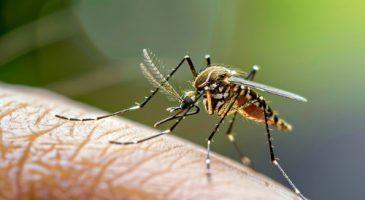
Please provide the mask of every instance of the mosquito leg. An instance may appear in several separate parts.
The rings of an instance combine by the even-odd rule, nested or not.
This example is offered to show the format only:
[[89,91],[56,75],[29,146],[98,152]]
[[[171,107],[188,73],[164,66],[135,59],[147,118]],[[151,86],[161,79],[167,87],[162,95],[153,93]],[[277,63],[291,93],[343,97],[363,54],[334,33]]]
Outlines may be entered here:
[[56,114],[55,117],[66,120],[73,121],[93,121],[98,120],[109,117],[114,116],[127,112],[143,108],[158,91],[159,88],[156,89],[151,91],[151,95],[147,97],[140,103],[136,103],[136,105],[129,108],[118,111],[110,114],[104,115],[99,116],[94,118],[76,118],[68,117]]
[[156,90],[151,90],[151,94],[147,97],[140,103],[136,103],[136,105],[129,108],[125,109],[109,114],[100,116],[93,118],[75,118],[58,115],[56,113],[55,117],[66,120],[73,121],[91,121],[98,120],[121,114],[127,112],[134,110],[137,110],[143,108],[151,99],[154,95],[158,92],[159,88],[154,89]]
[[[93,118],[76,118],[68,117],[60,115],[55,115],[55,117],[66,120],[73,121],[91,121],[98,120],[106,118],[113,116],[119,115],[126,112],[143,108],[152,98],[159,90],[159,88],[155,88],[154,90],[151,90],[151,94],[145,98],[142,102],[138,103],[136,103],[136,105],[126,109],[122,110],[109,114],[100,116]],[[166,81],[168,81],[177,70],[181,67],[185,60],[186,61],[187,61],[189,65],[191,71],[193,75],[194,79],[197,75],[195,68],[189,56],[185,56],[180,62],[166,77]],[[149,53],[144,48],[143,52],[147,54]],[[165,83],[161,83],[162,86]]]
[[279,163],[277,158],[275,156],[273,148],[272,141],[273,140],[271,136],[270,130],[267,119],[268,111],[269,108],[266,103],[263,97],[259,97],[260,103],[260,107],[263,109],[265,121],[265,124],[267,135],[269,145],[270,155],[271,161],[273,164],[280,172],[292,188],[298,196],[304,200],[308,200],[307,199],[299,190],[291,180]]
[[233,126],[236,118],[237,112],[235,112],[230,122],[229,127],[226,133],[228,139],[234,146],[236,150],[240,157],[240,159],[244,166],[245,165],[250,165],[251,162],[249,158],[248,157],[243,155],[238,145],[235,141],[235,139],[232,132]]
[[216,125],[212,132],[208,138],[207,145],[206,163],[207,177],[209,182],[211,179],[211,168],[210,166],[211,162],[210,158],[211,146],[211,142],[215,134],[218,130],[219,126],[221,125],[228,113],[230,111],[238,97],[240,96],[241,89],[240,87],[237,91],[237,95],[234,97],[233,101],[231,101],[227,109],[219,121]]
[[197,76],[197,73],[191,59],[189,55],[186,55],[182,61],[180,62],[181,64],[185,61],[183,60],[186,60],[189,66],[193,76],[193,79],[194,81]]
[[[155,127],[160,126],[162,124],[167,122],[181,117],[182,116],[181,113],[178,113],[174,115],[166,118],[155,123],[154,126]],[[189,112],[184,116],[187,116],[194,115],[199,113],[200,109],[198,106],[193,106],[197,109],[194,111]]]
[[[158,137],[169,133],[173,131],[180,122],[186,117],[189,112],[194,106],[187,108],[183,113],[169,129],[165,130],[160,133],[147,137],[137,140],[123,142],[115,141],[109,141],[109,143],[119,145],[125,145],[136,144],[144,142]],[[203,94],[199,94],[195,100],[194,103],[194,105],[197,101],[202,95]]]
[[211,64],[211,58],[209,54],[205,55],[205,57],[207,66],[208,68]]
[[137,140],[131,141],[122,142],[116,141],[108,141],[112,144],[121,145],[125,145],[136,144],[144,142],[154,138],[156,138],[163,135],[167,134],[173,131],[178,124],[182,121],[190,109],[191,108],[188,108],[181,117],[177,119],[177,120],[173,125],[173,126],[166,130],[161,132],[161,133],[156,134],[148,137]]
[[260,68],[256,65],[254,65],[251,70],[247,75],[245,78],[245,79],[250,80],[252,81],[254,78],[256,73],[259,69]]

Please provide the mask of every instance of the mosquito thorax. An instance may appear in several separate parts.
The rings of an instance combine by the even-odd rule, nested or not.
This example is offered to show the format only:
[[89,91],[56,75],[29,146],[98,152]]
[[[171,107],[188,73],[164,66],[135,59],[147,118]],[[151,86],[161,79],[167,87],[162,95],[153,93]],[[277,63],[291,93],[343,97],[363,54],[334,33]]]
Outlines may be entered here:
[[[198,74],[193,84],[195,88],[199,91],[208,89],[212,90],[216,89],[213,87],[216,87],[220,85],[226,85],[227,83],[227,79],[236,73],[236,72],[225,67],[221,66],[212,66],[208,68],[207,68]],[[209,87],[207,89],[206,85],[207,86]]]

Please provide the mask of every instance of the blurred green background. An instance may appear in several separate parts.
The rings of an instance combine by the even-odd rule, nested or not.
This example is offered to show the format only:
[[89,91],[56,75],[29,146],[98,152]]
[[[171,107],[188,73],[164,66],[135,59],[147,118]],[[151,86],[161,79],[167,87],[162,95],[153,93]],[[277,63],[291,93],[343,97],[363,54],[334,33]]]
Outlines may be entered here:
[[[142,60],[142,48],[149,48],[156,53],[168,69],[173,67],[188,53],[199,70],[204,66],[204,55],[209,52],[214,63],[223,63],[248,71],[254,63],[260,65],[261,69],[256,77],[256,81],[298,93],[308,98],[309,103],[301,103],[268,94],[263,95],[271,101],[271,106],[280,112],[281,116],[295,127],[291,134],[274,131],[276,152],[289,175],[306,196],[312,199],[362,199],[365,195],[365,161],[363,157],[365,151],[364,114],[365,32],[365,1],[317,0],[313,1],[216,1],[210,0],[170,1],[166,0],[144,1],[139,0],[121,1],[97,1],[35,0],[31,1],[5,0],[0,2],[0,81],[46,88],[77,100],[111,112],[128,107],[148,94],[151,87],[140,72],[139,64]],[[254,168],[287,185],[284,179],[270,163],[264,126],[240,119],[235,128],[236,137],[243,151],[252,159]],[[207,138],[218,118],[204,113],[186,120],[176,130],[174,134],[204,146]],[[128,113],[127,118],[149,125],[168,115],[164,108],[177,105],[165,99],[162,95],[158,95],[143,111]],[[237,160],[238,156],[224,134],[228,123],[225,123],[212,146],[213,150]],[[191,75],[186,67],[175,75],[172,84],[180,91],[190,87]]]

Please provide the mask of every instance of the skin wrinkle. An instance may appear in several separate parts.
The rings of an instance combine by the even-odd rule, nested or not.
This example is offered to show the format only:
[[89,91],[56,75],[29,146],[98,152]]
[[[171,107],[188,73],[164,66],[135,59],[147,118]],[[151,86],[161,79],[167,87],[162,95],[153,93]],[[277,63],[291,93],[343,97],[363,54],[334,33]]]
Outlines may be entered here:
[[[22,194],[23,191],[22,188],[21,180],[24,167],[25,163],[28,158],[29,153],[30,149],[32,146],[34,140],[30,141],[24,150],[22,155],[17,164],[17,169],[16,182],[18,189],[16,190],[19,190],[18,195]],[[18,198],[19,200],[21,196],[18,196]]]
[[[133,163],[129,169],[116,174],[115,177],[122,178],[126,175],[129,175],[133,173],[133,171],[137,171],[137,168],[143,165],[143,163],[145,163],[150,160],[152,160],[158,156],[159,156],[157,152],[156,154],[151,155],[145,160],[143,160],[143,159],[137,162],[138,163]],[[170,150],[166,150],[163,152],[167,152]],[[117,179],[112,180],[115,181],[117,181]]]
[[[176,185],[176,188],[172,191],[179,192],[179,190],[183,185],[183,184],[187,185],[184,187],[189,187],[190,190],[188,199],[198,199],[200,198],[194,196],[202,196],[204,197],[206,195],[199,193],[202,191],[207,191],[212,190],[214,193],[214,187],[213,189],[211,183],[208,183],[208,181],[206,178],[206,173],[202,173],[199,177],[205,177],[204,181],[208,184],[199,185],[193,184],[189,184],[189,180],[190,181],[195,177],[191,177],[182,182],[178,185]],[[172,195],[173,193],[169,194]],[[219,189],[219,184],[218,187]],[[221,198],[216,198],[219,199]],[[185,196],[184,198],[186,198]]]
[[[132,147],[128,146],[121,146],[121,147],[115,150],[111,151],[108,156],[113,156],[117,155],[117,156],[119,155],[120,157],[120,153],[125,151],[125,149],[129,148],[129,149]],[[99,157],[105,157],[107,152],[115,145],[104,145],[106,146],[102,149],[100,154]],[[124,136],[118,136],[118,137],[114,139],[118,141],[122,138],[124,138]]]
[[105,181],[108,187],[107,186],[107,191],[110,195],[111,193],[111,199],[117,199],[117,195],[116,191],[114,191],[113,183],[111,181],[107,180]]
[[105,157],[106,153],[110,150],[111,146],[112,145],[106,145],[100,152],[99,157]]
[[[159,177],[159,175],[163,175],[169,172],[173,172],[173,166],[177,161],[181,159],[181,157],[174,153],[172,153],[174,154],[169,156],[172,157],[176,157],[176,159],[175,159],[168,165],[164,169],[153,172],[152,172],[139,181],[139,184],[142,186],[146,185],[149,180],[155,178],[155,177]],[[181,148],[181,146],[177,146],[176,149]]]
[[[77,123],[71,123],[67,122],[69,121],[63,120],[64,121],[60,120],[57,119],[57,121],[61,121],[61,124],[63,125],[67,124],[70,125],[69,131],[68,131],[70,136],[72,137],[76,136],[73,134],[75,133],[74,129]],[[62,115],[66,112],[68,111],[62,111],[60,114]],[[82,115],[80,114],[78,115],[76,116],[79,117]],[[55,117],[54,119],[56,119]]]
[[[98,137],[94,138],[97,140],[101,140],[100,139],[111,134],[115,134],[113,133],[118,132],[129,128],[128,126],[125,126],[112,130],[105,132]],[[111,145],[106,145],[102,150],[99,155],[100,157],[104,157],[104,156],[108,151],[110,149]],[[119,140],[121,138],[123,138],[123,136],[116,138]]]
[[[178,162],[182,158],[178,155],[182,153],[176,153],[170,156],[173,157],[177,157],[167,166],[166,170],[162,170],[155,172],[152,173],[148,175],[143,179],[140,182],[140,183],[142,186],[144,182],[146,184],[148,180],[149,180],[155,177],[158,177],[158,175],[161,175],[168,172],[173,172],[173,169],[176,169],[180,167],[183,167],[183,165],[182,165],[178,167],[174,167]],[[195,161],[197,162],[196,163],[201,161],[201,160],[194,160],[192,161],[187,162],[189,163],[184,163],[191,165],[195,163]],[[190,150],[183,154],[186,155],[193,150]]]
[[[57,145],[60,145],[60,142],[59,144],[55,143],[50,143],[49,145],[48,143],[49,147],[47,146],[47,149],[44,149],[42,153],[41,152],[39,157],[43,158],[44,157],[48,154],[54,150],[55,150]],[[44,146],[46,146],[46,145],[47,144],[43,143]]]
[[[157,138],[148,142],[145,142],[143,148],[144,150],[153,152],[156,153],[154,152],[159,152],[159,149],[157,149],[161,146],[160,144],[165,142],[163,138],[161,137],[159,138]],[[162,146],[165,148],[171,148],[168,146]],[[157,146],[157,148],[154,147]],[[174,148],[176,147],[171,147]],[[139,145],[141,145],[140,143]]]
[[[256,183],[261,185],[265,187],[272,188],[276,188],[273,191],[276,193],[286,193],[281,189],[276,186],[278,185],[275,185],[263,179],[257,179],[257,177],[252,175],[251,173],[247,173],[245,170],[245,177],[241,177],[244,178],[248,178]],[[286,197],[288,199],[292,199],[287,196]],[[235,166],[229,166],[232,167],[237,167]],[[300,198],[298,197],[297,197],[298,199]]]
[[[9,185],[10,184],[4,183],[0,185],[4,187],[0,187],[0,188],[4,188],[7,187],[5,191],[1,190],[0,191],[0,196],[5,198],[2,199],[15,199],[15,196],[13,190],[9,191],[8,189]],[[1,169],[4,171],[8,171],[10,170],[12,166],[10,165],[4,168]],[[8,176],[4,175],[2,175],[0,180],[7,180],[8,182]]]
[[159,175],[163,175],[167,173],[167,172],[171,172],[171,170],[167,169],[168,170],[162,169],[164,170],[158,170],[154,172],[149,173],[149,174],[142,179],[143,180],[138,181],[138,184],[142,185],[140,186],[142,187],[146,187],[148,185],[148,181],[152,179],[161,176]]
[[[175,157],[176,157],[168,166],[169,169],[177,168],[179,167],[175,167],[177,164],[180,159],[181,161],[181,155],[187,156],[188,154],[192,152],[192,150],[191,149],[187,150],[183,155],[181,152],[178,152],[172,155]],[[180,147],[183,148],[183,146]]]
[[[41,136],[54,129],[58,127],[57,126],[55,127],[54,127],[44,131],[35,132],[28,135],[28,138],[30,142],[28,144],[24,150],[22,155],[17,165],[18,170],[16,182],[17,182],[18,188],[20,190],[19,194],[23,193],[22,192],[22,187],[21,180],[25,164],[29,156],[29,153],[35,140]],[[25,137],[27,137],[26,135]]]
[[186,162],[180,165],[180,168],[185,168],[191,165],[201,163],[204,168],[204,158],[197,158],[199,159],[195,159],[188,161],[190,162]]
[[49,109],[47,109],[39,115],[36,120],[35,124],[39,124],[42,119],[48,114],[49,114],[51,110]]
[[[24,150],[22,155],[18,162],[17,167],[18,170],[17,175],[16,182],[18,186],[18,190],[21,191],[17,193],[19,194],[22,194],[23,190],[21,182],[22,176],[24,169],[24,167],[29,156],[30,149],[31,149],[34,142],[39,136],[44,135],[42,134],[37,133],[35,134],[30,134],[30,138],[29,136],[30,141]],[[31,136],[34,135],[33,137]]]
[[24,103],[22,104],[21,104],[17,107],[9,110],[1,114],[0,115],[0,119],[1,119],[7,116],[12,114],[12,113],[17,111],[18,110],[26,107],[27,106],[29,105]]
[[70,137],[74,137],[75,129],[76,124],[74,123],[70,126],[69,131],[69,135]]
[[178,181],[174,184],[169,187],[169,190],[168,190],[162,194],[161,200],[162,199],[169,199],[168,197],[171,195],[180,188],[181,185],[189,180],[191,178],[184,178]]
[[50,175],[49,171],[50,172],[51,170],[55,170],[58,168],[51,166],[53,165],[49,165],[41,161],[36,161],[31,164],[33,164],[39,166],[37,167],[42,167],[44,169],[48,169],[48,173],[45,173],[44,170],[41,171],[37,169],[33,170],[29,170],[28,172],[34,175],[35,176],[36,176],[45,180],[47,180],[47,179]]
[[166,149],[157,153],[155,153],[144,159],[141,159],[132,165],[128,167],[130,168],[122,172],[117,174],[117,177],[122,177],[126,174],[133,173],[133,171],[136,171],[138,167],[142,166],[145,162],[146,163],[151,160],[156,159],[160,156],[165,156],[163,155],[167,152],[169,152],[173,149]]
[[1,127],[0,128],[0,146],[1,158],[4,159],[5,159],[6,153],[7,153],[6,148],[3,143],[3,131]]
[[14,137],[14,139],[23,139],[31,141],[35,141],[38,138],[44,135],[61,126],[63,124],[58,124],[48,129],[43,130],[33,131],[31,130],[32,128],[28,126],[28,129],[32,132],[29,134],[25,134],[24,136]]
[[[3,105],[0,106],[4,107],[8,107],[15,103],[16,102],[11,101],[9,102],[8,102]],[[3,95],[4,98],[6,95]]]
[[[137,189],[130,188],[126,186],[127,187],[121,186],[117,187],[113,186],[115,187],[114,192],[114,193],[119,194],[116,199],[121,199],[121,193],[122,194],[128,194],[130,195],[122,199],[128,199],[126,200],[133,199],[139,199],[143,200],[144,199],[153,200],[157,200],[156,194],[143,191],[140,191]],[[103,199],[105,199],[104,197]]]
[[98,124],[96,125],[95,125],[82,142],[77,145],[77,147],[72,155],[70,156],[69,161],[72,162],[74,160],[84,147],[85,145],[89,144],[90,141],[93,134],[97,128],[98,126],[99,128],[99,124]]
[[[171,195],[173,191],[178,190],[183,183],[188,181],[194,179],[194,176],[190,176],[182,181],[170,186],[169,185],[169,190],[162,196],[164,196],[163,199],[168,198],[166,197],[170,196],[165,194],[171,193]],[[165,172],[163,171],[163,170],[155,173],[151,173],[148,177],[152,177],[153,179],[153,175],[157,175],[156,176],[160,174],[162,175],[161,171],[162,172]],[[192,165],[193,163],[189,161],[185,163],[186,167],[188,165]],[[202,159],[197,159],[196,162],[192,161],[195,163],[199,163],[202,162]],[[205,177],[206,175],[206,173],[204,171],[201,175],[201,177]],[[201,185],[201,188],[205,188],[207,186]],[[174,172],[171,169],[166,171],[165,171],[166,173],[167,171]],[[217,173],[221,172],[221,170],[216,170]],[[184,167],[184,165],[179,166],[182,167]],[[140,183],[143,183],[141,180]],[[195,186],[194,189],[197,189]],[[174,163],[176,162],[172,162],[172,164]],[[192,199],[194,199],[193,197]],[[203,164],[202,165],[203,167]]]
[[[24,167],[29,156],[29,153],[31,149],[33,144],[40,136],[44,135],[53,130],[57,128],[63,124],[60,124],[45,130],[41,130],[36,132],[32,132],[31,134],[24,134],[26,135],[22,137],[25,137],[29,142],[27,146],[26,146],[20,159],[17,165],[18,172],[17,173],[16,184],[17,182],[19,192],[17,193],[21,194],[22,192],[22,187],[21,180],[24,168]],[[25,107],[21,106],[16,109],[13,109],[6,114],[11,114],[11,112],[15,112],[15,111]],[[30,126],[29,129],[31,129]],[[28,104],[23,104],[26,105]]]
[[[211,187],[213,185],[209,185],[212,184],[207,181],[209,180],[204,179],[206,180],[202,180],[205,181],[206,184],[202,185],[201,184],[199,189],[202,190],[202,189]],[[199,177],[206,177],[206,172],[202,172]],[[187,181],[184,182],[188,183],[189,181],[187,180],[194,180],[194,176],[191,177],[185,180]],[[214,186],[219,187],[218,183],[216,180]],[[219,170],[216,170],[215,174],[220,174],[218,173],[222,171]],[[179,187],[180,186],[181,188],[181,183],[180,185],[176,185],[176,191]],[[190,199],[197,199],[193,197],[193,198]]]
[[126,130],[129,129],[125,126],[115,129],[104,132],[99,136],[95,138],[95,140],[99,140],[102,139],[102,138],[110,135],[120,131]]
[[107,167],[111,165],[111,164],[117,160],[117,157],[116,157],[112,159],[111,159],[104,164],[99,171],[99,172],[93,180],[88,192],[87,191],[86,199],[90,199],[92,196],[98,184],[102,181],[102,177],[106,171]]
[[[180,152],[177,153],[184,155],[184,157],[189,157],[189,155],[196,155],[196,151],[192,148],[184,148],[182,153]],[[201,153],[201,155],[197,156],[200,158],[196,159],[189,160],[189,162],[185,162],[179,165],[181,166],[178,167],[183,168],[185,167],[187,163],[194,163],[196,161],[200,161],[204,163],[204,156],[206,155],[202,155],[202,153],[200,152],[198,153]],[[177,162],[173,163],[171,163],[175,165],[176,163]]]

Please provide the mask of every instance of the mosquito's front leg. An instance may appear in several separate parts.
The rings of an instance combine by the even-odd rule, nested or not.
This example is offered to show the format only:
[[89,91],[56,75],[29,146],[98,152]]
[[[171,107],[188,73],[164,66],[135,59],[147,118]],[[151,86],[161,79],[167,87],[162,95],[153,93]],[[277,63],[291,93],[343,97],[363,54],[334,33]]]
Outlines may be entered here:
[[[157,134],[147,137],[137,140],[123,142],[115,141],[108,141],[112,144],[121,145],[125,145],[136,144],[144,142],[157,137],[167,134],[173,131],[176,127],[185,117],[189,115],[191,109],[196,106],[191,106],[184,110],[184,112],[180,115],[176,114],[175,117],[178,117],[176,121],[170,128],[163,131]],[[197,102],[202,95],[202,93],[198,95],[195,100],[192,104],[193,105]]]
[[117,115],[134,110],[140,109],[144,107],[152,98],[159,90],[159,88],[154,89],[156,90],[151,90],[151,94],[144,99],[141,103],[136,103],[136,105],[129,108],[118,111],[110,114],[104,115],[99,116],[94,118],[76,118],[68,117],[56,114],[55,117],[66,120],[73,121],[90,121],[99,120],[105,118],[106,118]]
[[[154,127],[160,126],[162,124],[175,119],[182,117],[183,113],[182,115],[181,112],[180,112],[176,113],[177,114],[171,116],[159,121],[154,124]],[[187,113],[186,113],[185,117],[186,116],[194,115],[199,113],[200,109],[198,106],[194,106],[195,110]]]
[[229,105],[227,109],[213,130],[208,138],[207,145],[206,163],[207,176],[209,181],[211,180],[211,167],[210,169],[211,163],[210,157],[211,149],[211,143],[214,136],[218,129],[222,123],[233,106],[239,96],[240,96],[241,88],[240,88],[236,91],[237,93],[231,102],[229,102]]
[[[59,115],[55,115],[55,117],[66,120],[73,121],[91,121],[98,120],[106,118],[113,116],[119,115],[126,112],[143,108],[152,98],[159,90],[161,88],[156,88],[153,90],[151,90],[151,94],[149,96],[145,97],[145,99],[139,103],[136,104],[136,105],[129,108],[125,109],[109,114],[100,116],[93,118],[76,118]],[[194,79],[197,75],[195,68],[190,57],[187,54],[180,62],[165,78],[166,82],[171,78],[176,71],[180,68],[185,61],[188,63]],[[149,58],[150,53],[147,49],[143,49],[143,54]],[[162,86],[165,82],[162,82],[161,84]]]

